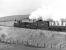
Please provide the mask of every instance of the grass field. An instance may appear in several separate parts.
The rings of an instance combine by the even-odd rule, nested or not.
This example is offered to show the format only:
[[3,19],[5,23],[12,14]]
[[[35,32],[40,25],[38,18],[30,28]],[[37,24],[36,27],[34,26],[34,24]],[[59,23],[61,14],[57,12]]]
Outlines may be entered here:
[[[14,43],[18,45],[16,46],[22,45],[23,47],[22,43],[23,44],[27,45],[27,43],[28,41],[28,44],[29,45],[42,48],[58,48],[58,49],[62,48],[66,48],[66,33],[64,32],[48,31],[46,30],[35,30],[31,29],[33,30],[29,29],[20,28],[12,27],[8,27],[0,26],[0,38],[6,42]],[[2,35],[3,33],[5,36],[4,38]],[[27,46],[27,47],[28,47],[29,46]]]

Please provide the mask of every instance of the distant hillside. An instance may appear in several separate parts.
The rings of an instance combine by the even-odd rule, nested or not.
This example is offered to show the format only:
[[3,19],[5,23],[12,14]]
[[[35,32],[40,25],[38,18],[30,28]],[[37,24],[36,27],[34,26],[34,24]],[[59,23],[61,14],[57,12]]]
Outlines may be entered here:
[[12,21],[16,19],[16,20],[25,19],[23,18],[28,18],[30,16],[28,15],[15,15],[11,16],[8,16],[0,18],[0,22],[4,21],[2,22],[8,21]]

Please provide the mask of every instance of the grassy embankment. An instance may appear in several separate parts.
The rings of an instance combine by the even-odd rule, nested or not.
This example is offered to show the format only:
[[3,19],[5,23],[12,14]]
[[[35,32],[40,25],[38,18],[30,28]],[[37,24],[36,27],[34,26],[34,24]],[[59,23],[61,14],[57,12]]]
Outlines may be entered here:
[[33,47],[46,48],[57,48],[55,47],[60,48],[66,48],[66,33],[64,32],[57,32],[53,31],[41,30],[35,30],[31,29],[33,30],[29,29],[20,28],[8,27],[2,27],[2,26],[0,27],[4,29],[1,31],[1,36],[3,32],[5,34],[6,32],[8,36],[5,37],[7,37],[6,40],[8,42],[14,43],[18,45],[24,44],[31,47],[32,46]]

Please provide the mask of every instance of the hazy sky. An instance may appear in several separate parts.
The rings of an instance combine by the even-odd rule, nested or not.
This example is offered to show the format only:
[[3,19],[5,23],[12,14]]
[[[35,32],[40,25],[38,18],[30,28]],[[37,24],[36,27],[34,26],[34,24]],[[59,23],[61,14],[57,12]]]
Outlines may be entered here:
[[[35,10],[38,8],[44,5],[44,6],[51,6],[54,9],[54,8],[57,9],[56,12],[58,10],[59,12],[60,10],[63,9],[62,11],[66,11],[66,0],[0,0],[0,17],[2,17],[2,16],[8,16],[8,15],[23,15],[23,14],[28,14]],[[58,7],[58,9],[57,8]],[[60,9],[60,8],[62,8]],[[60,7],[59,7],[60,6]],[[64,8],[64,9],[63,8]],[[60,10],[59,9],[60,9]]]
[[39,7],[43,4],[44,0],[0,0],[0,17],[9,15],[13,15],[24,14],[28,14],[33,11]]

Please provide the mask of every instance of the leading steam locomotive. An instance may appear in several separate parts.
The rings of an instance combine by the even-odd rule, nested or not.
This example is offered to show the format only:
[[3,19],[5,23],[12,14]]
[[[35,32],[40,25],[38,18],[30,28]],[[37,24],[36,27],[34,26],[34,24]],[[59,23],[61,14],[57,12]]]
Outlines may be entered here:
[[28,22],[16,21],[18,22],[14,23],[14,27],[24,28],[33,29],[37,29],[46,30],[57,31],[61,31],[65,32],[66,30],[66,22],[62,21],[58,22],[60,21],[49,21],[37,20],[39,21],[32,22]]

